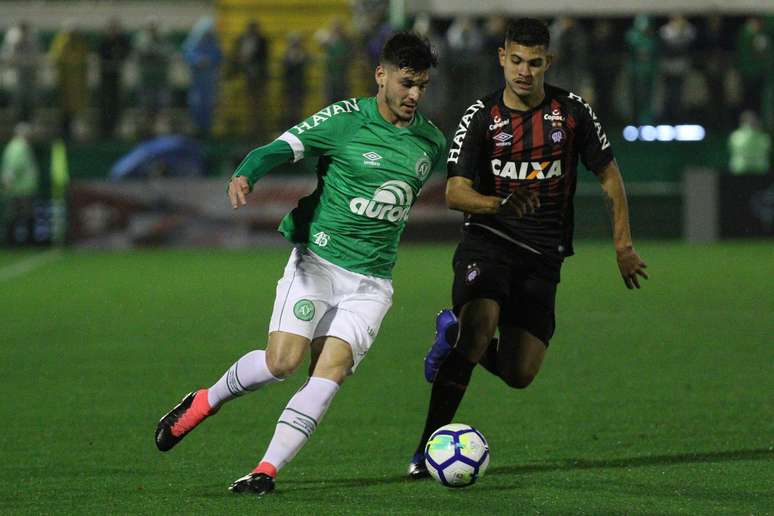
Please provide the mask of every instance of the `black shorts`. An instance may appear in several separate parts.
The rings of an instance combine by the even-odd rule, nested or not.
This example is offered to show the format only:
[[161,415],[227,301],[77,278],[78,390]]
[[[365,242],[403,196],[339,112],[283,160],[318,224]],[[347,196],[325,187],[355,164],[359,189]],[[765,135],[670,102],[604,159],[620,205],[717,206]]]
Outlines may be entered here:
[[471,229],[466,231],[455,252],[453,260],[454,278],[452,297],[455,313],[459,315],[461,307],[471,300],[485,298],[497,301],[500,306],[500,327],[506,325],[520,328],[529,332],[548,346],[555,329],[555,300],[557,285],[559,281],[561,264],[526,250],[496,235],[487,233],[485,229]]

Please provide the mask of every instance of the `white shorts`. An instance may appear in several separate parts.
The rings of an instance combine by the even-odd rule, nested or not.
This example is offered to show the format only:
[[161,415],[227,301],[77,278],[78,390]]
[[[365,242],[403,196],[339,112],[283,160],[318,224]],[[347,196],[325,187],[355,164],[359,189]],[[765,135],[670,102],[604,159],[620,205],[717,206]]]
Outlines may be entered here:
[[268,332],[280,331],[303,336],[312,340],[318,337],[330,336],[345,340],[351,347],[354,361],[353,372],[368,352],[379,330],[382,321],[392,303],[393,290],[391,280],[365,275],[349,271],[325,260],[302,246],[298,246],[293,249],[282,278],[278,281],[274,306]]

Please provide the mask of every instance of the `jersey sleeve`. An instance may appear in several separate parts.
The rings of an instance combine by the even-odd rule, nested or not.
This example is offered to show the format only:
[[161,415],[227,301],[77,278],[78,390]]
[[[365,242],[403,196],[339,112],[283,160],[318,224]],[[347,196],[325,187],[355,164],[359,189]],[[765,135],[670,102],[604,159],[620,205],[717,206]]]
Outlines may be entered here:
[[570,98],[576,101],[578,125],[578,149],[581,161],[588,170],[597,173],[615,158],[609,141],[601,124],[594,113],[590,105],[580,97],[574,94],[570,94]]
[[237,177],[243,176],[247,178],[251,190],[255,183],[264,176],[271,170],[281,164],[291,162],[295,154],[286,142],[277,139],[266,145],[252,150],[242,161],[232,176]]
[[360,126],[362,118],[357,115],[360,109],[356,98],[334,103],[319,111],[302,122],[292,127],[277,138],[287,143],[293,151],[293,161],[299,161],[305,157],[329,155],[337,148],[348,142],[351,137]]
[[486,120],[484,114],[484,103],[479,100],[467,109],[460,122],[451,142],[447,162],[447,177],[461,176],[473,180],[477,174],[477,168],[481,162],[481,156],[485,149],[486,130]]

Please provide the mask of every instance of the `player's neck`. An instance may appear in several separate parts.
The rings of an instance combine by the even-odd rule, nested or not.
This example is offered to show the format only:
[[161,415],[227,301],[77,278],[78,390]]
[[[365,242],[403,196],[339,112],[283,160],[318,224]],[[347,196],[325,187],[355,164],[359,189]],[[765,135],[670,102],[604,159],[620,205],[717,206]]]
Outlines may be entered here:
[[533,95],[526,97],[522,97],[513,92],[509,87],[505,87],[503,95],[503,101],[506,107],[513,110],[522,111],[527,111],[540,105],[545,98],[545,92],[543,87]]
[[392,111],[389,107],[386,99],[377,95],[377,109],[382,118],[387,122],[395,127],[402,128],[408,127],[414,121],[414,117],[407,121],[399,118]]

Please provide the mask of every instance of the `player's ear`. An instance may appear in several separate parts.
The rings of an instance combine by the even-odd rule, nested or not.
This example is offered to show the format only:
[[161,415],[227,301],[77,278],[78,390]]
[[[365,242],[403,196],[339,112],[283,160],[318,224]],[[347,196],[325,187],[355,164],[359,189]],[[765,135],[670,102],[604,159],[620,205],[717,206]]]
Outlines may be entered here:
[[499,46],[498,51],[498,56],[499,62],[501,67],[504,67],[505,64],[506,54],[505,48]]
[[550,67],[553,61],[554,56],[555,55],[551,53],[547,53],[545,57],[546,66],[545,67],[546,72]]
[[375,70],[375,80],[377,84],[380,89],[384,87],[384,83],[386,79],[386,71],[383,65],[379,63]]

